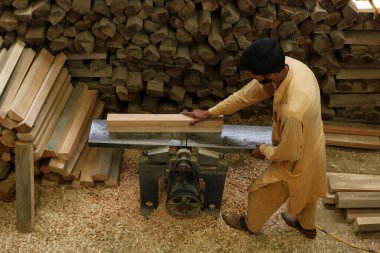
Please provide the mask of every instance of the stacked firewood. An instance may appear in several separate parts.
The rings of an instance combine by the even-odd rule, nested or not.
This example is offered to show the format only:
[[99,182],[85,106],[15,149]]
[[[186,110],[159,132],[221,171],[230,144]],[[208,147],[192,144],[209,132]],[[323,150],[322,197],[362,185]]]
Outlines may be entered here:
[[[187,0],[84,0],[28,1],[4,1],[4,11],[0,17],[0,28],[7,45],[17,37],[21,37],[30,45],[47,44],[52,52],[66,51],[68,57],[67,66],[72,77],[78,80],[87,82],[90,88],[98,89],[101,99],[106,103],[106,111],[120,111],[126,104],[128,113],[143,110],[156,113],[169,113],[196,107],[208,108],[238,89],[249,80],[245,72],[239,69],[238,64],[240,53],[254,40],[261,37],[278,38],[288,55],[303,61],[311,67],[321,81],[335,84],[335,77],[339,72],[341,63],[349,60],[347,55],[341,58],[341,54],[348,54],[343,31],[351,29],[360,30],[367,29],[380,30],[379,20],[373,19],[373,13],[361,13],[350,0],[200,0],[193,1]],[[369,53],[357,56],[358,63],[370,61],[371,56],[376,62],[378,49],[368,48]],[[338,107],[330,107],[329,116],[333,118]],[[326,94],[332,93],[328,87]],[[372,108],[378,113],[378,108]]]
[[324,204],[333,205],[337,208],[344,210],[346,222],[353,224],[353,228],[355,232],[369,232],[380,231],[380,176],[376,175],[346,174],[347,173],[328,173],[328,189],[329,191],[323,199]]

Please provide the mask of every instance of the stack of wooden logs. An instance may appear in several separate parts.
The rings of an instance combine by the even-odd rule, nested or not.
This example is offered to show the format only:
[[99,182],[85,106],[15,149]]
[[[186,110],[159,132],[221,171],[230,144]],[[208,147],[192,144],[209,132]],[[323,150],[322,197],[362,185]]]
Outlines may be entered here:
[[[30,45],[40,45],[45,43],[54,52],[66,51],[68,59],[67,64],[71,76],[77,80],[87,82],[90,88],[98,89],[107,111],[124,111],[137,113],[141,110],[157,113],[170,113],[195,107],[208,108],[238,89],[249,80],[248,75],[237,66],[241,52],[254,40],[261,37],[269,37],[278,38],[288,55],[304,61],[314,70],[321,82],[322,89],[327,96],[336,90],[340,93],[340,85],[335,85],[335,75],[340,71],[341,54],[347,54],[344,30],[380,30],[379,19],[373,19],[373,13],[361,13],[352,1],[348,0],[197,0],[59,0],[52,2],[45,0],[31,1],[19,0],[7,1],[0,17],[0,28],[7,45],[17,37],[21,37]],[[330,104],[323,113],[328,117],[341,117],[344,110],[350,111],[350,119],[379,121],[379,106],[359,106],[353,107]],[[375,63],[378,52],[377,48],[368,48],[368,54],[358,56],[358,63],[370,61],[371,53]],[[361,92],[378,94],[377,90],[365,89]],[[357,108],[365,112],[356,114]],[[330,97],[330,101],[334,101],[336,97]],[[348,56],[343,56],[345,62]]]
[[353,228],[355,232],[367,232],[380,231],[380,175],[374,175],[349,174],[341,173],[328,173],[328,186],[329,194],[328,192],[322,201],[326,204],[333,205],[337,208],[344,209],[345,218],[348,223],[353,223]]
[[[71,173],[82,153],[86,145],[92,119],[101,117],[105,104],[99,100],[97,90],[89,90],[85,84],[79,83],[73,88],[68,70],[64,66],[66,59],[65,54],[61,53],[54,56],[43,48],[39,53],[30,48],[26,48],[24,42],[18,40],[9,47],[0,49],[0,122],[1,126],[0,145],[0,180],[7,178],[11,165],[15,163],[14,150],[16,141],[33,143],[34,147],[35,173],[44,172],[44,179],[58,181],[63,175],[72,180],[80,180],[82,166],[77,167],[75,176]],[[0,182],[0,199],[7,199],[14,191],[14,177],[10,176],[8,181]],[[108,180],[111,174],[110,165],[103,178],[95,180]],[[52,171],[59,172],[59,168],[66,171],[60,175],[52,173]],[[97,174],[103,172],[99,163]],[[113,155],[113,149],[106,153]]]

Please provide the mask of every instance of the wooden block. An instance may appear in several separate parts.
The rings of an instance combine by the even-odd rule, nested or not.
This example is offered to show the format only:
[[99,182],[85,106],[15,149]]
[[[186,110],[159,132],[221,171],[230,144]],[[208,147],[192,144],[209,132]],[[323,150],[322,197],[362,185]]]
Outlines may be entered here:
[[157,113],[158,105],[158,98],[145,95],[143,98],[141,105],[141,109],[144,111],[153,113]]
[[350,122],[328,121],[324,121],[324,132],[327,133],[349,134],[359,135],[372,136],[380,136],[380,126],[375,124],[352,123]]
[[164,84],[163,82],[159,82],[154,80],[149,80],[147,83],[146,93],[151,96],[156,97],[160,97],[164,96]]
[[170,90],[168,94],[168,95],[170,98],[171,99],[177,102],[178,102],[182,101],[184,97],[186,92],[184,88],[180,86],[173,86]]
[[130,71],[128,74],[127,83],[127,87],[128,91],[136,93],[136,92],[140,92],[143,88],[142,78],[141,77],[141,73],[139,72]]
[[75,149],[78,144],[80,138],[79,136],[83,133],[86,123],[90,117],[94,107],[96,100],[97,94],[97,90],[88,90],[86,97],[81,105],[78,109],[77,114],[70,127],[59,151],[58,156],[59,159],[68,160],[72,155]]
[[0,18],[0,27],[7,31],[11,31],[16,30],[17,26],[17,21],[14,16],[12,11],[8,9],[5,9]]
[[329,102],[328,106],[331,107],[344,107],[365,106],[380,106],[380,94],[330,94],[329,98]]
[[34,194],[34,172],[33,149],[33,143],[26,143],[16,142],[15,152],[16,158],[15,164],[17,173],[16,174],[16,188],[17,210],[17,230],[24,233],[32,231],[34,226],[35,207]]
[[356,174],[338,173],[333,174],[328,174],[328,184],[329,192],[333,193],[338,192],[355,191],[353,192],[368,191],[376,191],[380,192],[380,175],[370,175]]
[[102,60],[106,60],[108,56],[108,53],[106,52],[94,52],[90,53],[80,53],[82,54],[70,53],[66,54],[67,58],[67,60],[96,60],[94,59]]
[[114,151],[113,148],[98,148],[95,164],[92,170],[92,180],[95,181],[103,181],[103,182],[109,179],[111,171],[111,168],[113,156]]
[[98,148],[94,147],[93,148],[89,148],[89,150],[85,160],[82,167],[80,175],[80,182],[81,186],[88,187],[90,187],[94,185],[94,182],[92,178],[92,171],[94,167],[97,155],[98,155]]
[[91,9],[91,0],[73,0],[72,3],[72,8],[75,12],[79,14],[84,15],[89,13]]
[[45,36],[46,32],[45,26],[34,27],[30,26],[25,36],[25,42],[29,43],[31,45],[37,46],[42,44],[45,40]]
[[53,62],[54,58],[49,52],[44,49],[43,48],[33,63],[20,88],[9,109],[8,116],[12,119],[18,121],[22,121],[25,117],[45,77],[50,67]]
[[110,132],[220,132],[222,128],[223,122],[223,117],[219,117],[208,120],[192,126],[190,124],[194,119],[181,114],[109,114],[107,116],[107,127]]
[[76,36],[74,41],[77,46],[78,49],[78,46],[80,50],[83,51],[88,54],[93,52],[95,47],[95,39],[93,34],[89,31],[84,31],[82,32],[81,32]]
[[380,79],[380,71],[377,70],[379,69],[348,69],[342,68],[338,73],[336,76],[336,79]]
[[346,209],[345,212],[345,216],[346,222],[351,223],[353,223],[356,218],[363,217],[380,217],[380,209]]
[[112,66],[110,65],[103,69],[98,71],[91,71],[90,66],[88,65],[86,65],[82,68],[68,68],[69,72],[72,77],[84,78],[89,77],[89,78],[104,77],[112,77]]
[[351,135],[341,134],[327,133],[325,134],[326,140],[326,145],[338,146],[345,147],[361,148],[368,149],[380,149],[380,142],[379,137],[373,136]]
[[55,58],[34,99],[23,121],[22,120],[16,128],[20,132],[29,132],[33,126],[43,105],[57,78],[66,60],[66,56],[62,53],[59,53]]
[[380,231],[380,217],[357,217],[359,218],[355,218],[353,225],[354,231],[357,232],[373,232]]
[[12,129],[3,128],[1,133],[0,140],[3,145],[9,147],[14,147],[15,143],[17,139],[16,135],[16,131]]
[[123,149],[119,148],[115,148],[114,151],[112,159],[110,175],[109,174],[109,179],[103,182],[108,186],[111,187],[115,187],[119,185],[119,181],[121,165],[123,156]]
[[336,208],[380,208],[380,193],[378,192],[338,192],[336,195],[336,201],[335,199]]
[[217,51],[221,51],[224,47],[224,42],[220,34],[220,21],[218,17],[214,16],[212,18],[212,22],[209,35],[208,36],[208,41],[211,46]]

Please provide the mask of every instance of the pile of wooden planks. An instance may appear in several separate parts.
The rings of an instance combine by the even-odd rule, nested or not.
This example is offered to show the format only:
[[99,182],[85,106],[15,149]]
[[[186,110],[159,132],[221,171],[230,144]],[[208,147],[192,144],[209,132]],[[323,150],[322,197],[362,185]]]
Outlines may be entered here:
[[326,204],[332,204],[337,208],[345,210],[345,218],[348,223],[353,223],[353,228],[355,232],[369,232],[380,231],[380,175],[367,175],[357,174],[335,173],[328,173],[328,192],[322,201]]
[[357,148],[372,149],[380,149],[380,126],[376,124],[367,124],[346,122],[332,121],[324,121],[324,129],[326,140],[326,145],[338,146],[347,147]]

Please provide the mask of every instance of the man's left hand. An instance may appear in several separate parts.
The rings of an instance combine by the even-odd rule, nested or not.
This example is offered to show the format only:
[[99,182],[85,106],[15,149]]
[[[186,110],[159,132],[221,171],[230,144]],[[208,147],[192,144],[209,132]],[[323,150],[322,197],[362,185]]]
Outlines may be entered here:
[[260,148],[261,144],[257,144],[256,147],[257,148],[252,151],[252,156],[256,159],[265,159],[265,156],[261,153]]

